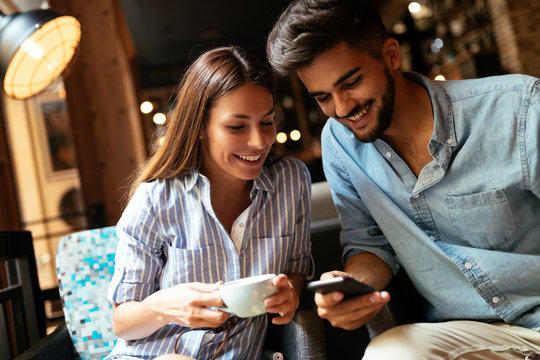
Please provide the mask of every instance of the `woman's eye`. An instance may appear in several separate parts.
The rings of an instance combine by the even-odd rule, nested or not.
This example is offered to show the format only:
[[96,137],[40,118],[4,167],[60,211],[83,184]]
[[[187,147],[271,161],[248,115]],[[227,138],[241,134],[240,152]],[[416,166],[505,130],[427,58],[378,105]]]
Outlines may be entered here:
[[274,124],[274,122],[272,121],[264,121],[266,122],[261,122],[261,126],[273,126]]
[[235,126],[230,125],[226,127],[230,128],[228,129],[235,130],[241,130],[243,127],[243,125],[239,125]]

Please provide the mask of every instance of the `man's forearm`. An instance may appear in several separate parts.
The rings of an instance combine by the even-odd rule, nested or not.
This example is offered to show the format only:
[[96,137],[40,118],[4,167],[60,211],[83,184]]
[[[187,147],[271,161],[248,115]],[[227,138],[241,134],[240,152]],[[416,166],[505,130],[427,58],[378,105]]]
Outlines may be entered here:
[[381,290],[385,288],[393,277],[393,272],[390,266],[379,257],[370,253],[361,253],[363,254],[352,255],[346,262],[344,270],[358,280]]

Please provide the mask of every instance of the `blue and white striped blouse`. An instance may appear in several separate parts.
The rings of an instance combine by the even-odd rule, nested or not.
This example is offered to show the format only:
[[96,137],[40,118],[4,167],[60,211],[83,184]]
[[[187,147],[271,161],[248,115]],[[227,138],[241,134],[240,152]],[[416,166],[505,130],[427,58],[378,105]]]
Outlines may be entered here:
[[[312,266],[309,233],[309,216],[311,191],[309,173],[304,163],[292,158],[283,158],[271,166],[264,166],[260,176],[255,180],[250,194],[252,202],[249,212],[240,252],[236,251],[233,241],[216,216],[212,208],[210,198],[210,184],[207,178],[195,171],[182,178],[159,180],[141,184],[125,210],[117,226],[117,233],[120,239],[115,260],[115,271],[108,293],[109,300],[114,303],[122,303],[128,301],[140,301],[160,289],[190,282],[214,283],[221,280],[225,282],[249,276],[268,273],[299,273],[309,276]],[[261,354],[267,327],[267,315],[242,319],[231,332],[219,359],[259,359]],[[150,358],[167,353],[173,353],[176,338],[186,328],[174,323],[170,323],[144,339],[129,341],[120,339],[108,358]],[[216,353],[226,332],[216,333],[206,330],[193,330],[183,334],[177,348],[178,353],[200,359],[208,359]]]

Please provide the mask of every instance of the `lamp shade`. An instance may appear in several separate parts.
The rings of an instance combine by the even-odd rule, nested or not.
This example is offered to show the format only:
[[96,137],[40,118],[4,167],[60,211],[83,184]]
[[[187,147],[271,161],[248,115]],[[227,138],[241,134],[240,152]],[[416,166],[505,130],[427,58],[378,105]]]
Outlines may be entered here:
[[81,35],[81,27],[77,19],[71,16],[65,16],[51,9],[41,9],[20,13],[11,14],[6,16],[0,15],[0,75],[3,80],[3,91],[10,97],[18,99],[25,99],[40,92],[62,73],[71,60],[79,43]]

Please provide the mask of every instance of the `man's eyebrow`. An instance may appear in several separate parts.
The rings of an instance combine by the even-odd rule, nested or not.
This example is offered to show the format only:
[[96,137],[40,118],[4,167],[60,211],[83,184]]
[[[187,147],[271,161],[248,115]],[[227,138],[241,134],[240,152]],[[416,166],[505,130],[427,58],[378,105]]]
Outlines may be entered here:
[[[360,67],[356,67],[348,71],[339,78],[333,85],[335,87],[339,85],[353,75],[359,71],[360,71]],[[326,94],[326,92],[320,91],[314,91],[316,92],[311,92],[308,94],[312,97],[317,97],[317,96]]]
[[350,70],[340,77],[333,85],[333,86],[337,86],[356,73],[360,70],[360,67],[358,67]]

